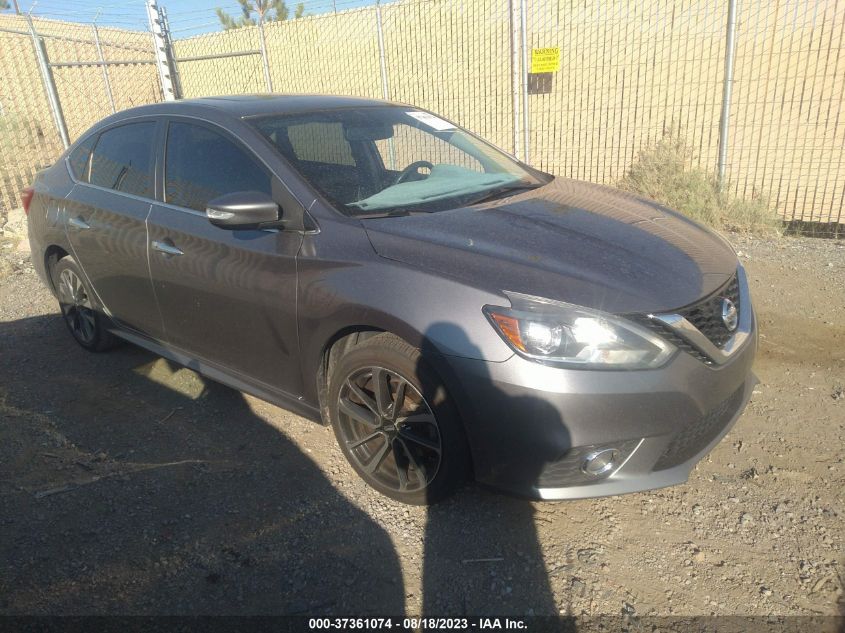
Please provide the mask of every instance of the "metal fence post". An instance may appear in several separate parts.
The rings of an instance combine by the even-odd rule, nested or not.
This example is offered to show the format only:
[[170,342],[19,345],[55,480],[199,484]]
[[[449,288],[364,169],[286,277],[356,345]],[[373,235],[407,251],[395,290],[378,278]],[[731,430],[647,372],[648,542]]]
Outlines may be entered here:
[[264,74],[267,91],[272,94],[273,88],[268,57],[267,53],[265,33],[263,20],[260,19],[258,23],[259,30],[260,46]]
[[382,89],[382,95],[385,100],[389,100],[389,87],[386,66],[385,50],[383,32],[383,26],[380,0],[378,0],[376,4],[377,33]]
[[520,0],[508,0],[510,12],[511,40],[512,101],[513,119],[513,156],[520,158],[520,137],[519,133],[520,121],[520,103],[522,96],[521,86],[522,82],[520,70],[520,41],[521,37],[520,30]]
[[526,0],[520,0],[521,49],[521,56],[522,70],[521,74],[522,86],[522,107],[523,129],[523,154],[522,158],[524,162],[528,162],[530,158],[529,129],[529,121],[530,117],[528,91],[528,53],[527,30],[527,17]]
[[43,39],[38,36],[31,15],[27,13],[26,17],[36,56],[43,84],[56,127],[65,149],[69,148],[70,142],[67,127],[62,109],[60,100],[48,58],[46,47]]
[[102,48],[97,25],[95,23],[91,25],[95,44],[102,71],[104,84],[113,114],[116,110],[115,102],[111,86],[107,66]]
[[[386,63],[382,15],[381,11],[380,0],[376,1],[376,15],[377,37],[378,43],[382,93],[384,99],[389,101],[389,87]],[[390,169],[396,169],[396,156],[394,140],[392,137],[388,141],[388,145],[390,157]]]
[[737,0],[729,0],[727,23],[724,79],[719,132],[719,146],[717,179],[720,189],[725,183],[729,134],[729,125],[735,56],[736,18]]
[[166,44],[160,18],[155,0],[147,0],[146,5],[147,16],[153,40],[154,52],[162,89],[163,96],[165,101],[172,101],[176,99],[167,53]]

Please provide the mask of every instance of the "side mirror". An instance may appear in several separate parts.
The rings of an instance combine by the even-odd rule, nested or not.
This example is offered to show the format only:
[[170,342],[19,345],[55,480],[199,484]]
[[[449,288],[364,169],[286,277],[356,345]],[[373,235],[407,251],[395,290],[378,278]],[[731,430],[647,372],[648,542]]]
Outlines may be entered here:
[[280,207],[271,197],[264,193],[253,191],[244,191],[222,195],[206,203],[206,214],[210,222],[214,225],[222,228],[235,229],[257,229],[272,226],[276,228],[280,227]]

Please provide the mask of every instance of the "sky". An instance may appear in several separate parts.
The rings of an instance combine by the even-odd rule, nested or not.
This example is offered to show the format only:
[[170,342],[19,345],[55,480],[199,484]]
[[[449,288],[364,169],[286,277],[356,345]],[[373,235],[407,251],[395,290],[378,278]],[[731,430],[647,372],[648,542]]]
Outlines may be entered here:
[[[147,30],[147,23],[144,0],[87,0],[17,0],[22,13],[32,11],[32,15],[51,19],[90,23],[96,20],[98,25]],[[167,11],[173,39],[178,39],[202,33],[220,30],[220,23],[215,13],[215,8],[220,7],[233,16],[240,15],[240,7],[237,0],[157,0]],[[376,0],[304,0],[306,15],[338,11],[374,4]],[[298,0],[287,0],[288,9],[292,12]]]

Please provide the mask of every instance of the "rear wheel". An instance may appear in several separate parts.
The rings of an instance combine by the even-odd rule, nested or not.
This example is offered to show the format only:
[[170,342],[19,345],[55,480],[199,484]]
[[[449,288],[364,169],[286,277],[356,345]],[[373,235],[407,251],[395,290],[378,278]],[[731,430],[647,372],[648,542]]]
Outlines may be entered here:
[[419,351],[391,334],[380,334],[347,351],[330,370],[329,390],[331,423],[342,452],[359,475],[374,489],[401,502],[418,505],[435,503],[452,492],[465,480],[469,467],[469,458],[462,427],[442,383],[421,357]]
[[57,261],[50,272],[59,302],[63,318],[71,334],[78,344],[90,351],[104,351],[118,345],[120,340],[107,330],[108,319],[96,309],[92,293],[79,266],[72,257],[68,256]]

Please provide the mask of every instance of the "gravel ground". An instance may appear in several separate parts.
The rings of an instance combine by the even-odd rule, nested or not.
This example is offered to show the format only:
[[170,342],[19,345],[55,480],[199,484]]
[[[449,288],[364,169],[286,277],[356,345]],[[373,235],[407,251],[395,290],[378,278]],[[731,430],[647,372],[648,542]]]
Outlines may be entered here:
[[102,356],[88,354],[74,344],[57,315],[56,303],[35,277],[26,254],[0,244],[0,566],[0,613],[7,614],[400,614],[716,614],[837,614],[843,606],[843,442],[845,415],[845,242],[791,238],[769,241],[732,236],[748,270],[761,324],[761,351],[755,368],[761,382],[739,424],[693,472],[687,484],[664,490],[605,499],[535,504],[468,486],[454,498],[429,510],[399,505],[367,489],[344,462],[330,430],[215,383],[129,345]]

